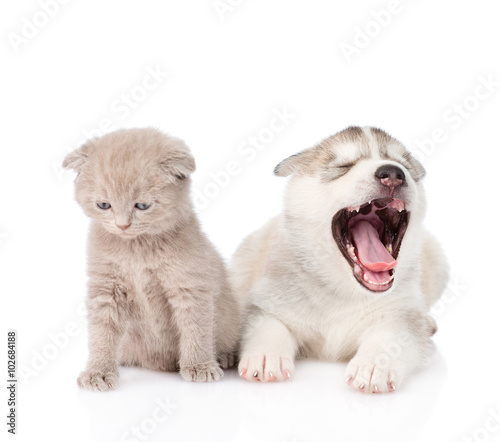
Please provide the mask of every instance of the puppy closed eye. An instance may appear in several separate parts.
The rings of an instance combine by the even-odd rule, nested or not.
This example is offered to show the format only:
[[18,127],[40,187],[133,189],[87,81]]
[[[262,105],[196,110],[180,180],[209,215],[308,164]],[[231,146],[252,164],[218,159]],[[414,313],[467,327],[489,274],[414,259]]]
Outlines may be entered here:
[[348,169],[354,166],[354,163],[347,163],[349,164],[345,164],[336,166],[337,168],[342,169]]
[[139,203],[135,204],[135,207],[140,210],[146,210],[152,205],[150,204],[142,203]]
[[323,173],[322,178],[323,181],[326,182],[332,181],[341,177],[348,173],[355,163],[345,163],[347,164],[332,165]]

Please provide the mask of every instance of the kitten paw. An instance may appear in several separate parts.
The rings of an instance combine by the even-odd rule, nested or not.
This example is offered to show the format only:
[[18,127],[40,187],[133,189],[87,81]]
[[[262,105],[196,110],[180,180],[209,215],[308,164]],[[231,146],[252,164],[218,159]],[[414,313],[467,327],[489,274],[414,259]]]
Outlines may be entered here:
[[218,359],[220,365],[223,369],[227,369],[232,367],[235,365],[236,359],[235,354],[231,352],[232,353],[224,353],[220,355]]
[[294,367],[293,359],[276,355],[267,355],[263,354],[251,356],[244,355],[241,359],[238,370],[241,377],[249,381],[273,382],[278,381],[283,381],[289,379],[293,373]]
[[112,390],[116,387],[118,380],[118,373],[115,371],[106,371],[106,372],[91,370],[86,370],[81,373],[77,379],[77,383],[80,388],[92,391],[108,391]]
[[205,382],[216,381],[223,377],[223,373],[217,362],[213,361],[213,362],[204,363],[181,367],[180,373],[184,380],[188,381],[197,382]]
[[346,371],[346,383],[356,390],[366,393],[383,393],[395,391],[399,383],[397,372],[393,367],[379,366],[372,362],[364,361],[360,358],[355,357],[348,365]]

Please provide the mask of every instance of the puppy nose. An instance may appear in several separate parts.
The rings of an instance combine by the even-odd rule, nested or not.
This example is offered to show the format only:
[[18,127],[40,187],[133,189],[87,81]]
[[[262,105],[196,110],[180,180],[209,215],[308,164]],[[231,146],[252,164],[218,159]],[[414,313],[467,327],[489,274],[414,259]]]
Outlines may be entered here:
[[401,185],[405,182],[405,175],[402,169],[394,165],[383,165],[377,169],[375,173],[375,177],[379,179],[383,185],[390,187],[393,189]]
[[123,231],[125,231],[130,225],[131,224],[125,225],[120,225],[116,224],[117,227]]

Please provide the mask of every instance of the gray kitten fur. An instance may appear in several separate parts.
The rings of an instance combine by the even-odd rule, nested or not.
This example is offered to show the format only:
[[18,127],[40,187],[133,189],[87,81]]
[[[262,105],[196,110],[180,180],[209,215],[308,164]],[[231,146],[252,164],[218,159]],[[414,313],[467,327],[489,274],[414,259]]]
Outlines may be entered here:
[[[223,374],[217,361],[225,368],[232,365],[240,326],[240,309],[227,281],[226,270],[222,259],[201,230],[190,200],[190,175],[195,169],[194,159],[183,141],[149,128],[120,130],[88,142],[67,156],[62,166],[79,172],[75,185],[76,198],[86,214],[92,219],[88,244],[88,274],[89,356],[86,369],[79,375],[78,384],[81,388],[104,391],[115,388],[118,377],[118,364],[143,367],[155,370],[170,371],[179,370],[183,378],[190,381],[217,381]],[[103,210],[96,205],[103,202],[110,204],[111,208]],[[136,207],[136,203],[152,205],[144,211]]]

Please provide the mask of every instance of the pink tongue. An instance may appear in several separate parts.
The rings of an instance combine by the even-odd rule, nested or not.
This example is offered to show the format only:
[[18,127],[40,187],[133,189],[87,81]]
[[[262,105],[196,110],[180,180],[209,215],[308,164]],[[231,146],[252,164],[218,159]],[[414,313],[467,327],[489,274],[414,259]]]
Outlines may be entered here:
[[380,240],[376,229],[367,221],[360,221],[350,229],[353,239],[358,250],[358,257],[362,264],[368,269],[374,272],[382,272],[387,271],[395,267],[397,263],[389,253]]

